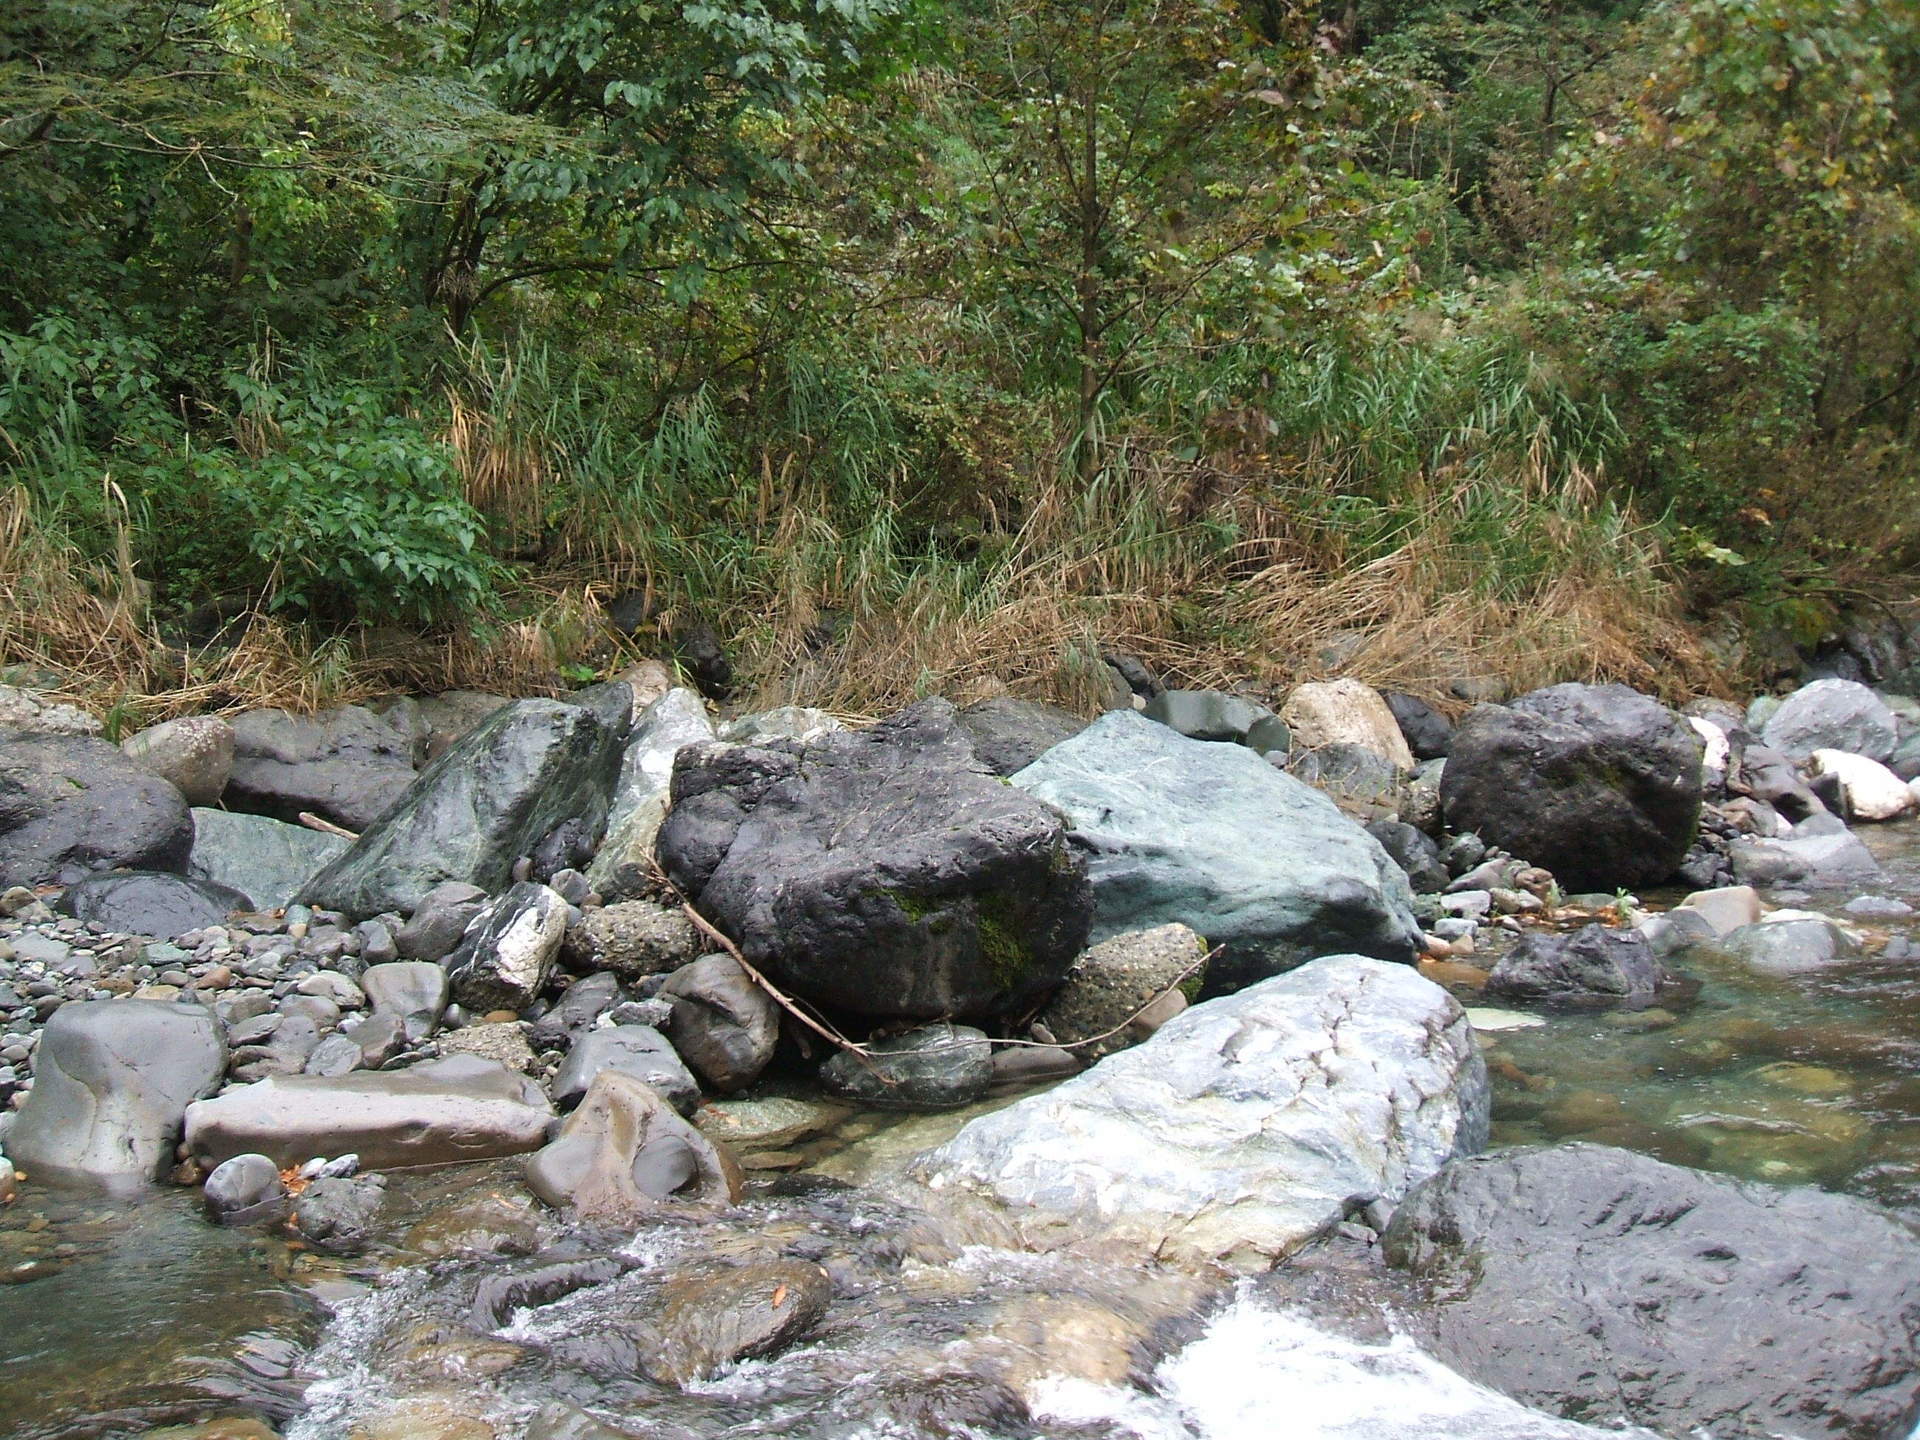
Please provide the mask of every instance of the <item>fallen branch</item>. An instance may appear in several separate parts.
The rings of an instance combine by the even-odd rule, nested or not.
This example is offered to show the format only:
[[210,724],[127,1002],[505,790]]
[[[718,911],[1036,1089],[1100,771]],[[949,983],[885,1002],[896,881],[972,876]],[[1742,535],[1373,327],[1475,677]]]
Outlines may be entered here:
[[360,838],[359,834],[338,825],[310,812],[299,812],[297,818],[300,824],[316,831],[341,837],[351,841],[356,841]]

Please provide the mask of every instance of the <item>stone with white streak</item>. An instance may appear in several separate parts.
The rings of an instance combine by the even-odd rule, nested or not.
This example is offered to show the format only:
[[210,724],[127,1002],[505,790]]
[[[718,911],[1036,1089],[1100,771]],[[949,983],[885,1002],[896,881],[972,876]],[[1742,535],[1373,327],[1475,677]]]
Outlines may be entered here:
[[1865,756],[1834,749],[1814,750],[1810,758],[1810,766],[1815,775],[1833,775],[1838,781],[1843,811],[1848,820],[1875,822],[1898,819],[1915,808],[1915,795],[1910,786],[1882,764]]
[[652,702],[639,716],[627,741],[609,815],[607,836],[586,873],[591,886],[606,895],[633,888],[628,882],[644,872],[653,852],[654,838],[666,814],[675,756],[683,746],[715,739],[715,731],[699,695],[691,689],[673,688]]
[[1088,1242],[1188,1262],[1219,1261],[1238,1269],[1263,1269],[1375,1198],[1391,1203],[1454,1157],[1476,1152],[1487,1140],[1490,1102],[1486,1069],[1466,1014],[1441,988],[1404,966],[1348,955],[1329,957],[1184,1012],[1142,1045],[1111,1057],[1056,1088],[970,1122],[953,1140],[915,1161],[914,1174],[933,1187],[969,1191],[1004,1209],[1035,1244]]
[[564,899],[546,886],[524,881],[513,886],[478,917],[447,964],[453,999],[472,1013],[525,1009],[544,987],[565,932],[569,907]]

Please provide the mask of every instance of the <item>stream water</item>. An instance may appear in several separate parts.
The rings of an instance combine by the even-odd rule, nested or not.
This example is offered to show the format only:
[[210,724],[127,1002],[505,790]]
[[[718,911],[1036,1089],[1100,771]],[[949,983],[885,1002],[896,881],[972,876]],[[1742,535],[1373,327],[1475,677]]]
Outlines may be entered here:
[[[188,1192],[162,1190],[132,1202],[33,1186],[1,1218],[0,1435],[30,1440],[158,1434],[239,1440],[262,1431],[167,1429],[214,1417],[255,1416],[296,1440],[613,1440],[781,1436],[804,1440],[1023,1440],[1345,1440],[1568,1440],[1607,1432],[1549,1418],[1475,1386],[1423,1353],[1382,1314],[1334,1319],[1273,1286],[1019,1252],[979,1219],[912,1208],[865,1186],[959,1122],[860,1115],[799,1174],[757,1182],[746,1204],[723,1216],[674,1216],[635,1235],[570,1237],[528,1202],[512,1165],[394,1178],[389,1246],[355,1261],[308,1254],[271,1235],[207,1226]],[[1822,1186],[1872,1198],[1920,1222],[1920,966],[1872,959],[1814,975],[1769,980],[1703,950],[1679,962],[1691,982],[1680,999],[1638,1012],[1545,1015],[1545,1023],[1483,1034],[1495,1082],[1495,1145],[1584,1137],[1750,1178]],[[781,1256],[816,1261],[833,1278],[834,1303],[803,1345],[676,1391],[636,1377],[631,1343],[658,1314],[667,1282],[707,1262]],[[471,1306],[480,1277],[551,1260],[555,1248],[620,1256],[623,1276],[552,1302],[476,1323]],[[1920,823],[1861,829],[1889,874],[1871,893],[1920,908]],[[1855,892],[1784,898],[1877,938],[1920,929],[1920,916],[1864,916],[1839,909]]]

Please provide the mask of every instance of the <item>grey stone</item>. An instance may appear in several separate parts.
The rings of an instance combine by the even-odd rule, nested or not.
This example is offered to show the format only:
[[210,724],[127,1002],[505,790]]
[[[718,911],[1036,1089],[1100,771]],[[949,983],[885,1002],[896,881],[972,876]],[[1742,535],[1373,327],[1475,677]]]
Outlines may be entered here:
[[537,1084],[492,1062],[468,1056],[457,1056],[393,1071],[358,1071],[338,1077],[300,1076],[276,1077],[239,1087],[187,1107],[185,1141],[202,1162],[216,1162],[255,1150],[283,1167],[354,1152],[370,1168],[442,1164],[523,1153],[544,1144],[554,1112]]
[[1570,936],[1533,930],[1497,962],[1484,987],[1488,996],[1532,1000],[1624,1001],[1649,1002],[1667,978],[1645,937],[1639,931],[1588,924]]
[[474,919],[486,908],[487,895],[476,886],[459,880],[437,885],[424,896],[394,937],[396,952],[412,960],[439,962],[454,951]]
[[554,1004],[534,1022],[534,1040],[539,1047],[564,1049],[570,1046],[604,1014],[622,1003],[624,996],[618,976],[602,971],[574,981]]
[[306,885],[299,898],[305,903],[361,917],[391,911],[410,915],[434,887],[455,879],[491,892],[504,888],[517,861],[565,823],[597,836],[603,824],[620,753],[616,737],[589,711],[549,700],[523,700],[503,708],[425,771],[380,821]]
[[532,1073],[537,1067],[537,1062],[528,1042],[525,1026],[518,1022],[490,1022],[470,1025],[441,1034],[438,1047],[443,1055],[469,1055],[496,1062],[511,1070],[521,1073]]
[[565,900],[544,886],[523,881],[498,898],[475,923],[447,963],[452,999],[476,1015],[495,1010],[526,1010],[545,985],[565,932],[568,909]]
[[975,753],[994,774],[1008,776],[1025,767],[1053,745],[1072,737],[1087,726],[1086,720],[1059,707],[1031,701],[1000,697],[979,701],[958,711],[958,723],[972,742]]
[[311,1182],[292,1204],[291,1227],[314,1248],[334,1254],[355,1254],[365,1249],[371,1240],[386,1197],[384,1177],[368,1175],[351,1178],[324,1176]]
[[451,998],[447,973],[441,965],[415,961],[371,965],[361,976],[360,984],[375,1013],[391,1013],[401,1021],[406,1037],[414,1042],[425,1039],[434,1033]]
[[1744,884],[1764,888],[1794,885],[1822,888],[1853,888],[1885,880],[1880,865],[1862,841],[1842,826],[1839,831],[1826,833],[1795,833],[1783,838],[1738,838],[1732,843],[1729,854],[1735,879]]
[[1412,755],[1421,761],[1443,758],[1448,754],[1453,728],[1452,722],[1419,698],[1403,692],[1384,692],[1383,697]]
[[405,1020],[397,1012],[386,1010],[375,1012],[343,1032],[353,1040],[360,1050],[362,1068],[378,1069],[403,1052],[413,1039],[407,1032]]
[[1032,1239],[1077,1240],[1168,1260],[1261,1269],[1340,1223],[1350,1209],[1378,1198],[1390,1204],[1453,1157],[1478,1150],[1488,1135],[1489,1093],[1485,1066],[1465,1013],[1444,991],[1405,966],[1337,955],[1188,1010],[1147,1041],[1052,1089],[970,1122],[952,1141],[917,1160],[914,1171],[934,1187],[966,1189],[999,1206]]
[[252,908],[249,896],[228,887],[167,873],[133,871],[90,876],[69,887],[59,898],[58,910],[107,931],[169,939],[225,921],[231,913]]
[[100,720],[74,706],[49,700],[44,695],[10,685],[0,685],[0,730],[77,737],[97,737],[104,728]]
[[46,1025],[36,1057],[36,1083],[7,1139],[8,1154],[28,1172],[55,1172],[107,1183],[153,1180],[172,1162],[174,1143],[189,1105],[218,1086],[225,1072],[228,1052],[213,1013],[202,1007],[133,1000],[110,1000],[63,1005]]
[[700,1077],[721,1092],[735,1092],[751,1084],[771,1061],[779,1032],[778,1010],[769,996],[728,956],[712,954],[675,972],[660,989],[659,996],[672,1002],[673,1010],[664,1030],[674,1047]]
[[589,1030],[580,1036],[552,1083],[553,1098],[563,1109],[578,1103],[599,1073],[612,1070],[630,1075],[658,1091],[680,1114],[690,1117],[701,1101],[699,1086],[667,1039],[651,1026],[621,1025]]
[[336,1032],[320,1040],[308,1057],[303,1068],[304,1074],[324,1076],[339,1076],[361,1068],[365,1062],[365,1054],[357,1036]]
[[673,808],[658,837],[659,856],[677,887],[782,989],[801,998],[874,1017],[973,1018],[1019,1009],[1055,986],[1085,939],[1092,901],[1084,870],[1058,813],[985,771],[947,701],[929,699],[863,732],[836,732],[807,747],[682,751],[675,770]]
[[246,712],[233,720],[234,754],[225,800],[233,807],[294,823],[302,812],[312,812],[357,833],[366,830],[391,808],[414,780],[413,735],[404,723],[352,705],[302,718],[277,708]]
[[587,913],[565,932],[564,955],[570,965],[585,971],[610,971],[620,976],[635,977],[669,973],[694,959],[703,945],[698,931],[681,910],[643,899],[612,904]]
[[110,742],[93,738],[0,731],[0,886],[74,882],[90,872],[118,867],[170,871],[184,869],[193,841],[193,821],[179,792],[165,781],[138,767]]
[[714,729],[699,695],[690,689],[674,688],[652,703],[637,719],[625,747],[608,820],[607,836],[586,872],[590,885],[603,895],[630,893],[642,886],[653,857],[654,839],[667,812],[675,756],[684,746],[715,740]]
[[419,730],[424,733],[423,759],[429,763],[448,751],[473,730],[511,702],[508,697],[483,691],[457,690],[430,696],[415,697],[413,701]]
[[1338,741],[1313,750],[1297,746],[1288,754],[1286,769],[1297,778],[1344,802],[1348,808],[1369,816],[1392,811],[1399,807],[1401,788],[1408,774],[1386,757],[1368,747]]
[[642,1350],[641,1366],[656,1382],[680,1387],[708,1378],[743,1359],[775,1355],[805,1337],[825,1314],[833,1296],[833,1283],[820,1265],[782,1258],[719,1268],[708,1266],[668,1277],[662,1284],[663,1307],[660,1320]]
[[169,721],[139,732],[121,743],[122,750],[136,764],[173,784],[191,807],[218,805],[230,775],[235,753],[234,728],[218,716],[188,716]]
[[288,1190],[273,1162],[264,1155],[251,1153],[234,1156],[213,1169],[204,1182],[203,1201],[210,1218],[221,1224],[245,1225],[278,1219],[284,1211]]
[[199,807],[193,811],[194,837],[186,870],[196,878],[237,890],[248,897],[252,909],[271,910],[289,906],[301,887],[315,874],[348,848],[348,839],[262,816]]
[[1349,950],[1411,963],[1420,945],[1406,876],[1379,845],[1326,798],[1241,747],[1196,742],[1131,712],[1111,712],[1013,778],[1012,782],[1067,814],[1076,844],[1088,853],[1096,907],[1093,939],[1180,922],[1224,949],[1210,968],[1208,989],[1231,989],[1322,954]]
[[1582,891],[1655,884],[1671,875],[1693,843],[1703,794],[1702,748],[1690,725],[1655,701],[1624,686],[1564,684],[1533,692],[1506,706],[1479,706],[1456,728],[1441,788],[1446,821],[1552,872],[1563,885]]
[[1866,1203],[1810,1188],[1777,1189],[1684,1169],[1623,1150],[1575,1143],[1548,1149],[1515,1149],[1457,1162],[1405,1197],[1386,1229],[1382,1249],[1416,1284],[1439,1356],[1471,1378],[1543,1410],[1609,1427],[1624,1419],[1670,1436],[1710,1434],[1732,1440],[1785,1436],[1886,1440],[1907,1435],[1920,1412],[1920,1244],[1911,1226]]
[[1254,725],[1274,712],[1242,697],[1215,690],[1168,690],[1162,691],[1150,699],[1144,712],[1145,716],[1192,740],[1242,743]]
[[739,1170],[713,1143],[677,1115],[657,1091],[630,1075],[606,1069],[595,1078],[577,1109],[567,1118],[554,1140],[527,1162],[527,1184],[543,1201],[558,1208],[569,1208],[583,1218],[628,1225],[644,1220],[667,1201],[686,1200],[728,1205],[738,1200],[741,1190]]
[[721,724],[716,733],[721,742],[738,745],[761,745],[778,740],[790,740],[805,744],[845,730],[844,724],[828,712],[815,708],[791,705],[741,716]]
[[1424,833],[1410,824],[1383,820],[1367,824],[1366,830],[1407,874],[1411,888],[1417,893],[1428,894],[1446,890],[1449,883],[1449,876],[1438,846]]
[[1170,1016],[1142,1014],[1150,1008],[1163,1011],[1167,1006],[1153,1002],[1176,998],[1183,1005],[1187,994],[1197,994],[1204,979],[1207,948],[1201,938],[1185,925],[1171,924],[1114,936],[1086,950],[1076,961],[1062,987],[1037,1020],[1047,1034],[1088,1063],[1143,1041]]
[[385,922],[376,919],[361,922],[353,928],[353,938],[359,943],[358,958],[362,965],[372,965],[396,962],[400,952],[393,934]]
[[924,1027],[872,1044],[865,1059],[843,1050],[829,1060],[820,1070],[821,1085],[830,1094],[875,1108],[913,1111],[955,1109],[983,1098],[993,1082],[991,1046],[983,1031],[944,1023]]
[[1760,898],[1751,886],[1733,886],[1695,892],[1687,895],[1676,909],[1684,908],[1706,921],[1713,935],[1725,935],[1745,925],[1758,923],[1762,914]]
[[1721,945],[1756,973],[1779,976],[1798,975],[1855,963],[1860,957],[1859,949],[1845,933],[1825,919],[1770,920],[1736,929],[1721,939]]
[[1832,748],[1883,762],[1892,757],[1898,738],[1898,722],[1883,700],[1868,687],[1850,680],[1828,679],[1812,681],[1784,699],[1759,730],[1764,743],[1799,761],[1808,758],[1815,749]]
[[1246,747],[1263,756],[1288,756],[1292,747],[1292,735],[1287,725],[1277,715],[1267,715],[1256,721],[1248,730],[1242,742]]

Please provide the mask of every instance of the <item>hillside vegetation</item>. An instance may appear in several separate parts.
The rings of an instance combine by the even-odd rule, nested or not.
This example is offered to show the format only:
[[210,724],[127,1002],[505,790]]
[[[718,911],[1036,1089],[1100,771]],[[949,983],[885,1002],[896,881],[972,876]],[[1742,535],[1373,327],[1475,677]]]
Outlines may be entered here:
[[1369,0],[1327,5],[1270,0],[714,0],[36,0],[0,10],[0,660],[129,716],[268,699],[315,703],[397,684],[534,689],[574,683],[710,628],[749,695],[876,713],[930,690],[1094,698],[1102,648],[1127,650],[1191,684],[1355,674],[1449,702],[1455,681],[1612,677],[1668,693],[1754,679],[1865,596],[1914,587],[1920,406],[1920,9],[1872,0]]

